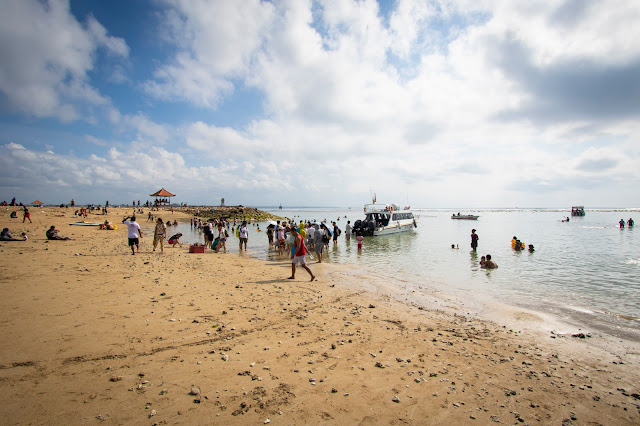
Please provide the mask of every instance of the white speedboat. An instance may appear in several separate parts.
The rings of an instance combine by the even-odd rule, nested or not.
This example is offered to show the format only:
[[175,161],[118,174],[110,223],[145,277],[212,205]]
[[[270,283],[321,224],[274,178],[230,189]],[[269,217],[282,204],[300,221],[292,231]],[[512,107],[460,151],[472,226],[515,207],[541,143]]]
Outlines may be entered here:
[[365,220],[355,220],[352,233],[356,235],[360,233],[364,236],[376,236],[392,234],[409,231],[417,227],[417,220],[409,206],[402,208],[395,204],[380,204],[374,203],[364,205]]

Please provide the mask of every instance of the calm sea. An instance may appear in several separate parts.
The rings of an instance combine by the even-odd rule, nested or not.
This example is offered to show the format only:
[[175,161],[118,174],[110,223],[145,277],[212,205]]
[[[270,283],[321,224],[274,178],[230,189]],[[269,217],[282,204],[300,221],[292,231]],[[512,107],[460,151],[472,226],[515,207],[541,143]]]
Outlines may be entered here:
[[[403,291],[438,291],[465,300],[485,300],[489,298],[498,302],[546,313],[575,324],[640,341],[640,209],[606,209],[588,210],[585,217],[572,217],[568,223],[561,220],[571,214],[568,210],[530,209],[499,210],[495,209],[465,210],[460,213],[480,215],[477,221],[453,220],[449,217],[458,210],[415,209],[414,213],[420,217],[416,231],[380,237],[365,237],[363,252],[357,252],[355,239],[347,242],[343,233],[337,245],[332,244],[325,258],[327,262],[357,265],[371,275],[401,283]],[[281,210],[262,208],[283,217],[316,221],[336,221],[343,231],[348,219],[351,223],[364,217],[362,209],[320,209],[306,208]],[[256,224],[250,225],[249,252],[256,257],[268,260],[277,260],[277,256],[268,248],[265,223],[259,223],[262,232],[257,232]],[[169,235],[181,231],[185,242],[202,241],[201,234],[191,229],[188,223],[167,229]],[[489,253],[500,267],[496,271],[478,268],[479,257]],[[512,236],[535,246],[535,252],[511,250]],[[470,235],[473,227],[480,237],[477,254],[470,250]],[[636,228],[619,229],[618,222],[622,217],[626,222],[631,216],[637,224]],[[228,242],[229,251],[238,252],[237,240],[233,235]],[[460,248],[451,250],[451,244]]]

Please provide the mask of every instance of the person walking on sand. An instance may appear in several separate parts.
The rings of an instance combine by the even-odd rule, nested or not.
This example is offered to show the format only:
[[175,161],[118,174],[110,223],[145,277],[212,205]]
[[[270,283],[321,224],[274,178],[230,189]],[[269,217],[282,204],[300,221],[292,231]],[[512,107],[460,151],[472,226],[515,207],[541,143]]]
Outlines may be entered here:
[[159,242],[161,249],[161,253],[163,253],[163,247],[164,241],[166,237],[166,226],[161,218],[157,218],[154,234],[153,247],[154,253]]
[[294,238],[294,250],[291,256],[292,262],[292,275],[287,279],[295,279],[296,265],[298,263],[309,273],[311,277],[310,281],[314,281],[315,277],[312,272],[306,264],[305,256],[306,254],[306,247],[303,240],[302,236],[298,233],[296,228],[292,227],[290,232]]
[[30,213],[27,207],[25,205],[23,208],[23,224],[27,218],[32,224],[32,221],[30,217]]
[[238,232],[239,242],[239,251],[242,251],[243,243],[244,245],[244,250],[246,253],[247,247],[248,235],[247,222],[243,221],[241,226],[240,227]]
[[472,229],[471,238],[471,247],[474,252],[476,251],[478,244],[479,237],[476,233],[476,229]]
[[125,217],[122,222],[123,224],[127,225],[128,229],[128,244],[131,248],[132,252],[132,255],[135,255],[134,244],[139,253],[139,241],[143,236],[140,226],[136,221],[136,217],[134,216],[129,217],[131,218]]

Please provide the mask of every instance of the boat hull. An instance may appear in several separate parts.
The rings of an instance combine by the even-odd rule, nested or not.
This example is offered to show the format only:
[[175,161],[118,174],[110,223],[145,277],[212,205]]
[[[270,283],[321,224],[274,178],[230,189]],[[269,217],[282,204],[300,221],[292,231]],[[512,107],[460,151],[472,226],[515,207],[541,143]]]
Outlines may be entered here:
[[468,215],[464,216],[452,216],[451,219],[458,220],[476,220],[480,217],[478,216],[471,215]]
[[413,221],[409,222],[410,223],[391,225],[374,229],[373,236],[379,236],[395,234],[399,233],[406,232],[413,230],[416,226]]

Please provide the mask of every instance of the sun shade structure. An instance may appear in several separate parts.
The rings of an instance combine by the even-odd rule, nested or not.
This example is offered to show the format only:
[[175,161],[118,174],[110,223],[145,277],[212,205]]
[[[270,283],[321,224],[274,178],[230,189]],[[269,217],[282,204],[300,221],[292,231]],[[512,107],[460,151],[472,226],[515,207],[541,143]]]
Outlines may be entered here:
[[170,197],[175,197],[176,195],[169,192],[163,188],[160,189],[160,190],[152,194],[149,195],[157,198],[156,199],[154,203],[154,205],[158,206],[159,205],[170,205],[171,203]]
[[36,200],[30,204],[35,205],[40,205],[44,204],[44,203],[38,200]]

